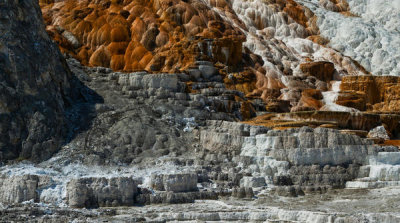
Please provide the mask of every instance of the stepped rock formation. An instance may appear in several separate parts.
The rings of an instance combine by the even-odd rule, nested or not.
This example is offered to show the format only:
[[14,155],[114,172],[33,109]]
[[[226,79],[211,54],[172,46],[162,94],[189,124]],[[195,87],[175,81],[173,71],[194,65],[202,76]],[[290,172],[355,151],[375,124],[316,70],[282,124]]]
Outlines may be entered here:
[[44,0],[34,1],[0,1],[0,162],[0,182],[0,222],[173,222],[177,221],[296,222],[399,222],[400,188],[400,125],[399,102],[398,53],[399,30],[391,26],[398,24],[400,5],[384,0],[140,0]]
[[75,100],[79,98],[79,83],[74,78],[57,47],[46,33],[38,4],[33,1],[7,1],[0,2],[0,93],[0,161],[18,158],[29,158],[38,161],[50,158],[52,154],[58,150],[63,142],[67,132],[64,114],[65,109]]
[[[376,71],[380,74],[388,74],[396,75],[396,61],[391,61],[386,73],[380,68],[380,58],[386,58],[389,51],[386,46],[382,46],[381,53],[354,58],[352,46],[341,46],[336,37],[331,38],[328,34],[340,29],[340,27],[327,27],[324,16],[318,16],[326,14],[341,22],[347,20],[352,25],[357,23],[350,19],[355,16],[351,11],[352,7],[360,3],[345,0],[337,1],[312,1],[308,3],[291,0],[287,1],[230,0],[208,1],[195,0],[185,1],[178,0],[130,1],[96,1],[92,0],[78,1],[64,0],[66,1],[40,1],[48,32],[59,45],[62,51],[71,55],[85,65],[109,67],[117,71],[140,71],[177,73],[176,72],[194,73],[199,69],[220,74],[228,89],[241,91],[250,99],[262,99],[266,105],[266,110],[272,112],[302,111],[310,109],[336,111],[346,109],[332,104],[324,106],[326,98],[309,106],[301,98],[303,89],[315,89],[327,92],[331,87],[331,80],[340,80],[343,75],[365,75]],[[367,103],[358,95],[351,96],[342,92],[338,105],[365,110]],[[362,43],[362,51],[368,50],[366,37],[379,35],[375,39],[380,40],[380,32],[377,28],[377,34],[367,32],[359,39],[353,40],[358,44]],[[397,105],[382,105],[377,110],[394,111]],[[205,68],[197,61],[210,61],[216,68]],[[364,30],[371,25],[366,21],[360,28]],[[396,43],[396,38],[391,38],[390,43]],[[372,7],[372,3],[367,3],[366,7]]]

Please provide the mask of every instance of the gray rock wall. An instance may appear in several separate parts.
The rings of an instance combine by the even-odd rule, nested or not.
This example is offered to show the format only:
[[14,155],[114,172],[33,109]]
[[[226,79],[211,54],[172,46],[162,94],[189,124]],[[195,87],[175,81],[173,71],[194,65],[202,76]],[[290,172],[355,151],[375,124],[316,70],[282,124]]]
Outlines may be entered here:
[[58,150],[66,132],[64,114],[64,110],[74,99],[79,97],[72,81],[73,77],[57,46],[52,41],[46,33],[40,9],[37,1],[19,0],[2,0],[0,4],[0,133],[0,161],[14,159],[18,157],[31,159],[37,161],[49,158],[54,152]]
[[137,184],[132,178],[126,177],[121,177],[106,179],[108,178],[95,178],[83,178],[71,180],[67,185],[67,194],[68,204],[72,207],[82,208],[83,207],[95,207],[118,206],[130,206],[134,204],[134,199],[138,192],[137,189]]
[[22,176],[15,176],[9,178],[5,176],[0,177],[0,203],[10,204],[19,203],[30,200],[37,201],[39,199],[37,191],[39,182],[39,177],[35,175],[24,175]]
[[211,151],[224,151],[222,152],[231,151],[239,151],[244,141],[245,137],[262,133],[266,132],[270,129],[264,127],[258,126],[252,126],[236,122],[232,122],[215,120],[207,121],[207,128],[200,130],[200,141],[203,147]]
[[197,189],[197,185],[198,179],[197,174],[193,173],[181,173],[177,174],[153,174],[151,177],[151,181],[150,183],[152,188],[156,190],[162,191],[175,192],[189,192],[196,191]]

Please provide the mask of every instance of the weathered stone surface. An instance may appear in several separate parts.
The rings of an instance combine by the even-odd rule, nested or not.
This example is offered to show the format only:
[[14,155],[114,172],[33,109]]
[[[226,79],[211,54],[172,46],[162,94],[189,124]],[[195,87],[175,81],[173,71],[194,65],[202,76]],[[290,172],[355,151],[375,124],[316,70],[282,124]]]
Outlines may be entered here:
[[70,106],[74,99],[78,98],[79,84],[76,82],[58,48],[52,41],[46,32],[37,1],[15,1],[7,0],[0,3],[0,52],[0,149],[0,160],[14,159],[18,157],[27,158],[38,161],[50,158],[52,154],[59,149],[67,130],[65,124],[64,112],[66,107]]
[[172,92],[182,91],[183,86],[179,83],[177,75],[169,74],[146,74],[145,72],[140,73],[120,73],[118,76],[118,84],[128,86],[135,90],[144,89],[149,89],[153,88],[154,89],[161,88],[166,89]]
[[119,206],[130,206],[134,204],[134,200],[137,193],[137,183],[130,177],[117,177],[108,179],[106,178],[90,178],[84,178],[74,179],[67,183],[67,194],[68,204],[72,207],[82,208],[83,207],[96,207]]
[[240,182],[240,186],[246,188],[261,187],[266,186],[266,184],[265,177],[243,177]]
[[251,187],[241,187],[237,188],[235,187],[232,191],[232,196],[238,198],[242,199],[245,198],[252,198],[254,195],[253,191]]
[[357,109],[361,111],[364,111],[371,108],[371,106],[368,108],[366,101],[366,95],[364,92],[356,91],[343,91],[339,92],[338,96],[335,102],[336,104],[340,105]]
[[66,38],[68,42],[72,45],[73,49],[74,47],[75,49],[80,47],[81,45],[79,41],[72,33],[68,31],[64,31],[62,34],[62,36]]
[[370,130],[368,134],[368,137],[373,138],[378,138],[386,140],[389,140],[390,138],[387,131],[384,126],[379,126],[375,128]]
[[179,193],[171,192],[163,192],[149,193],[145,193],[139,194],[136,198],[136,202],[139,204],[145,205],[160,204],[175,204],[190,203],[194,203],[195,200],[214,200],[218,199],[218,194],[212,191],[198,191],[196,192],[177,192]]
[[333,79],[333,75],[335,71],[334,64],[330,62],[322,61],[318,61],[320,62],[312,62],[308,63],[300,64],[300,68],[304,74],[313,76],[322,81],[328,82],[332,80]]
[[[174,72],[190,67],[198,57],[208,60],[238,66],[242,59],[242,44],[244,37],[239,29],[224,21],[219,15],[208,8],[205,2],[198,1],[191,3],[184,1],[175,1],[171,2],[159,1],[144,2],[139,0],[128,1],[102,1],[86,0],[78,3],[69,1],[62,1],[55,4],[50,1],[42,1],[41,4],[45,20],[52,35],[59,44],[62,51],[69,53],[86,65],[97,66],[106,66],[116,70],[132,71],[147,70],[166,72]],[[68,41],[74,44],[64,44],[64,40],[58,37],[62,34],[58,26],[73,34],[82,45],[77,48],[74,41]]]
[[0,203],[12,204],[19,203],[32,200],[38,202],[39,197],[37,190],[39,186],[39,177],[35,175],[24,175],[22,176],[11,176],[13,177],[1,176],[0,179]]
[[218,72],[214,66],[205,65],[201,65],[200,64],[199,69],[203,78],[207,80],[212,79],[210,78],[217,74],[217,72]]
[[240,158],[234,160],[241,169],[243,176],[240,182],[241,186],[248,186],[255,187],[260,186],[257,179],[265,179],[264,183],[268,186],[274,185],[276,193],[281,196],[297,196],[306,193],[324,193],[333,188],[345,188],[346,182],[356,179],[362,171],[359,166],[368,165],[371,157],[379,156],[383,150],[393,154],[398,150],[394,147],[388,147],[382,148],[376,145],[372,145],[372,141],[361,138],[355,135],[342,134],[338,130],[321,128],[314,129],[307,127],[302,128],[282,130],[270,130],[265,134],[261,134],[254,136],[245,137],[241,150]]
[[302,91],[300,100],[299,100],[298,104],[294,107],[292,107],[291,112],[304,111],[309,111],[318,110],[323,106],[323,102],[322,101],[323,97],[320,91],[319,90],[311,89],[306,89]]
[[187,192],[196,191],[197,189],[197,180],[198,182],[197,174],[193,173],[179,173],[177,174],[159,174],[161,175],[153,174],[151,177],[151,181],[150,183],[152,188],[156,190],[172,192]]
[[345,76],[342,81],[340,87],[342,91],[353,92],[354,95],[361,94],[365,95],[366,110],[370,110],[388,112],[394,112],[399,111],[399,94],[400,78],[396,76]]
[[[315,58],[333,61],[339,75],[352,74],[343,64],[352,64],[351,59],[341,57],[339,53],[300,39],[308,36],[317,43],[324,44],[317,27],[317,18],[304,2],[300,4],[293,0],[284,1],[172,0],[141,1],[101,0],[63,1],[41,0],[47,21],[56,25],[47,29],[64,51],[93,66],[108,66],[116,70],[134,71],[142,69],[177,73],[189,68],[198,72],[190,75],[180,74],[116,73],[107,68],[87,68],[75,64],[73,68],[86,83],[104,96],[106,104],[97,104],[94,108],[97,115],[90,124],[85,118],[70,112],[89,127],[88,131],[81,132],[52,159],[37,165],[11,165],[0,169],[6,174],[32,172],[53,175],[56,183],[40,189],[40,178],[36,189],[41,203],[26,202],[15,205],[0,205],[0,221],[35,221],[36,215],[42,222],[127,221],[221,221],[356,222],[361,221],[347,218],[347,205],[359,206],[361,211],[350,210],[358,218],[397,222],[396,188],[390,197],[380,191],[372,191],[387,198],[372,205],[360,202],[354,196],[358,191],[339,191],[346,183],[357,177],[368,177],[366,185],[400,185],[397,147],[371,145],[372,141],[358,137],[377,125],[382,125],[392,132],[398,131],[399,118],[392,115],[338,112],[311,112],[331,102],[320,93],[332,87],[333,93],[337,93],[326,75],[305,76],[297,69],[302,61],[311,61]],[[107,176],[131,174],[133,170],[144,181],[134,200],[139,204],[161,204],[194,203],[186,206],[157,205],[131,208],[74,209],[55,206],[65,201],[86,207],[131,205],[131,199],[121,200],[127,187],[111,185],[110,179],[95,178],[78,180],[68,185],[68,198],[64,197],[66,179],[87,174]],[[274,128],[256,127],[241,123],[206,120],[243,120],[266,111],[287,112],[291,110],[297,112],[290,114],[266,114],[271,122],[257,123]],[[338,98],[347,106],[384,109],[384,102],[368,105],[361,100],[363,93],[351,92],[347,95],[341,91]],[[198,66],[213,66],[220,75],[202,76]],[[164,173],[153,178],[153,188],[146,188],[149,172]],[[394,102],[391,107],[396,106],[397,92],[394,84],[388,99]],[[169,174],[186,170],[195,171],[197,177]],[[216,201],[193,202],[197,199],[216,199],[217,195],[233,197]],[[305,199],[281,199],[276,196],[297,196],[309,194]],[[69,30],[83,43],[80,47],[64,30]],[[313,127],[347,128],[345,132]],[[24,191],[32,191],[34,187],[22,183]],[[188,186],[198,187],[199,191],[185,192]],[[394,217],[386,213],[387,207],[396,212]],[[247,41],[236,38],[246,32]],[[345,1],[330,0],[335,6]],[[363,191],[360,196],[367,197],[371,194]],[[78,106],[85,112],[90,112],[89,108]],[[367,205],[371,214],[363,214]],[[378,165],[371,164],[375,157]],[[58,219],[60,214],[69,217]],[[341,192],[346,196],[337,198]],[[318,210],[311,213],[305,209]],[[19,191],[12,196],[19,197]],[[356,131],[347,129],[365,129]]]
[[306,121],[311,121],[332,122],[337,123],[340,128],[345,128],[361,130],[369,130],[379,125],[382,121],[379,115],[375,114],[363,113],[343,112],[325,111],[305,111],[307,112],[302,112],[279,114],[276,119]]
[[220,121],[208,121],[207,125],[209,128],[201,130],[200,135],[200,142],[202,143],[203,147],[211,151],[238,151],[241,147],[245,136],[250,136],[250,134],[257,134],[263,132],[267,132],[268,128],[263,127],[259,126],[253,126],[245,124],[239,123]]

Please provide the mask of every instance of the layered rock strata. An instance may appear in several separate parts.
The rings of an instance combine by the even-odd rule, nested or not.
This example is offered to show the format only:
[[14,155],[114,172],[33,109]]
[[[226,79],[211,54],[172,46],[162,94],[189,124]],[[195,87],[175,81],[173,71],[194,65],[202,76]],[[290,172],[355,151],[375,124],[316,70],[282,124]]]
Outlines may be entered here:
[[[128,72],[145,70],[149,72],[164,72],[171,73],[184,72],[198,76],[192,69],[197,68],[203,71],[202,78],[208,80],[217,73],[216,78],[221,74],[227,88],[243,92],[250,99],[262,99],[267,105],[266,110],[273,112],[286,112],[292,110],[320,110],[324,103],[318,98],[318,106],[311,106],[300,98],[303,90],[316,89],[322,91],[329,90],[331,81],[347,74],[355,75],[368,73],[358,63],[327,46],[328,41],[320,35],[316,16],[312,10],[296,1],[270,1],[266,2],[252,1],[201,1],[197,0],[185,1],[97,1],[86,0],[78,3],[68,0],[66,1],[42,1],[41,5],[48,32],[59,45],[62,51],[71,55],[85,65],[109,67],[114,70]],[[333,9],[348,10],[348,4],[344,1],[334,3],[329,1],[317,3]],[[218,66],[213,68],[198,64],[197,61],[207,61]],[[330,106],[330,110],[337,109]]]
[[[400,78],[395,76],[349,76],[343,78],[340,87],[341,91],[348,92],[354,97],[352,98],[338,98],[337,101],[338,104],[342,104],[351,107],[357,107],[357,104],[365,104],[365,108],[361,110],[368,110],[380,112],[396,112],[400,111],[399,102],[399,96]],[[358,99],[361,102],[357,102]]]
[[84,207],[91,208],[95,207],[123,206],[133,206],[135,197],[138,193],[137,188],[137,184],[132,178],[126,177],[122,177],[118,178],[112,178],[108,179],[104,178],[82,178],[71,180],[67,185],[67,195],[68,203],[70,207],[80,208]]
[[[192,81],[192,76],[185,74],[118,73],[106,68],[85,68],[73,59],[68,59],[71,69],[89,86],[98,92],[104,99],[104,103],[98,103],[95,107],[97,114],[88,130],[79,134],[51,159],[36,165],[25,162],[1,168],[3,183],[0,187],[1,208],[3,204],[8,206],[5,216],[9,219],[23,219],[23,216],[12,216],[15,212],[26,213],[17,207],[29,207],[36,211],[38,218],[51,218],[45,211],[51,210],[54,216],[77,220],[84,212],[87,219],[125,219],[134,213],[138,220],[149,219],[235,219],[245,221],[265,219],[304,220],[318,215],[322,219],[333,218],[331,214],[321,215],[313,211],[304,214],[304,207],[298,206],[296,211],[292,211],[286,216],[289,210],[272,202],[291,198],[291,204],[296,204],[298,195],[316,202],[321,196],[346,197],[345,187],[382,187],[396,184],[397,147],[373,145],[373,141],[335,129],[302,127],[280,130],[273,126],[252,125],[233,121],[240,119],[241,109],[229,94],[240,96],[240,92],[226,89],[222,82]],[[232,205],[223,212],[212,215],[200,204],[205,203],[221,205],[231,201],[237,204],[244,202],[248,207],[242,209],[243,215],[231,214],[237,210]],[[130,206],[145,205],[146,209],[179,206],[180,203],[189,203],[192,210],[175,216],[171,211],[135,213],[141,208]],[[317,112],[307,113],[292,113],[293,117],[325,116]],[[258,203],[264,205],[266,216],[250,207]],[[89,214],[83,208],[78,216],[71,207],[96,208]],[[353,215],[340,209],[343,219],[359,219]],[[338,213],[338,209],[329,209],[331,213]],[[379,120],[380,116],[372,115],[373,120]],[[329,202],[319,204],[331,207]],[[272,206],[265,207],[266,200]],[[396,164],[386,168],[387,163]],[[377,218],[386,218],[379,213]],[[47,209],[37,207],[38,203]],[[339,113],[338,117],[348,114]]]
[[[223,123],[217,122],[209,122],[206,129],[201,132],[201,140],[203,147],[211,153],[205,156],[205,160],[214,163],[219,163],[223,168],[215,177],[211,174],[210,178],[215,180],[223,185],[226,180],[231,181],[234,185],[246,188],[270,188],[280,195],[287,196],[297,196],[305,193],[322,192],[336,188],[344,188],[347,182],[358,177],[360,166],[367,165],[369,158],[379,156],[381,151],[394,152],[398,150],[395,146],[382,148],[374,145],[372,141],[361,138],[355,135],[343,134],[337,130],[320,128],[315,129],[304,127],[299,129],[281,130],[270,130],[266,128],[243,125],[236,125],[237,127],[226,129],[219,127]],[[239,142],[242,146],[233,147],[223,150],[217,146],[216,142]],[[230,160],[232,164],[222,164],[226,159]],[[228,170],[235,166],[234,174]],[[235,177],[240,177],[241,181],[234,181]],[[226,173],[226,178],[222,176]]]

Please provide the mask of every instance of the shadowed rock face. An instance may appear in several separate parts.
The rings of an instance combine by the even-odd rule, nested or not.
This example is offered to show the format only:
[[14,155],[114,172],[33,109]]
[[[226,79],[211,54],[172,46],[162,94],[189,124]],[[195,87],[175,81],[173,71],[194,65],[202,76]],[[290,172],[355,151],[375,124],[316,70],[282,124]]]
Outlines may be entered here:
[[72,87],[73,76],[69,70],[67,65],[58,48],[51,40],[45,30],[40,9],[37,1],[5,0],[0,2],[0,135],[0,161],[18,158],[30,158],[37,161],[49,158],[59,148],[66,130],[64,116],[64,110],[74,99],[78,98],[77,93]]

